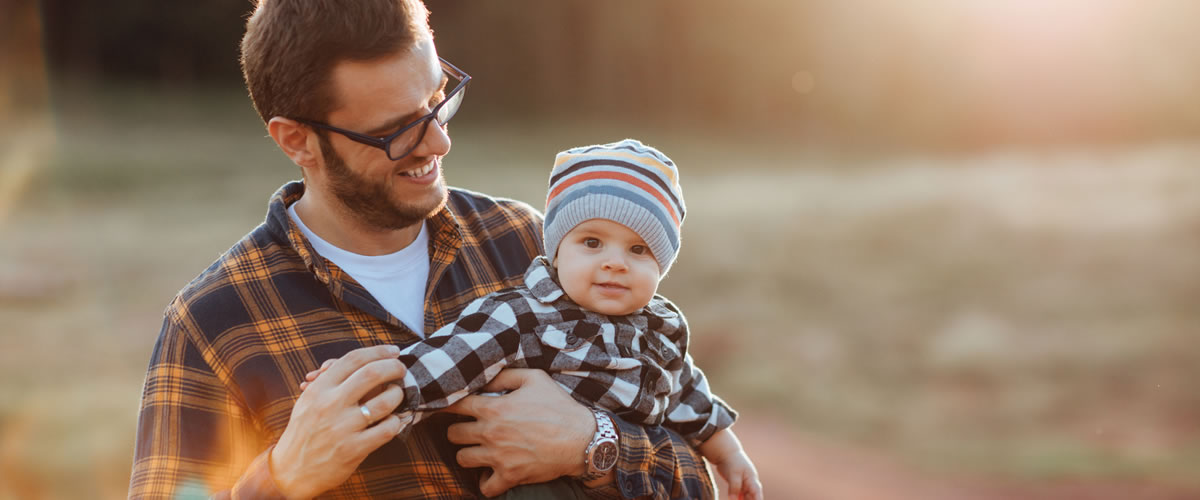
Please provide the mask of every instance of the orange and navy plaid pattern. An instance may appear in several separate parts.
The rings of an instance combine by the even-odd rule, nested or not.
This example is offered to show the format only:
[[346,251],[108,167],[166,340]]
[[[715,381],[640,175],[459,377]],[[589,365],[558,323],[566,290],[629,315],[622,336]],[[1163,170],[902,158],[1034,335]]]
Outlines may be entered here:
[[[268,453],[286,426],[305,373],[356,348],[387,343],[404,346],[419,338],[341,269],[316,254],[286,213],[286,207],[300,198],[304,185],[297,181],[283,186],[273,197],[265,220],[183,289],[168,306],[144,384],[129,495],[134,498],[177,498],[181,497],[258,498],[279,497],[267,464]],[[532,258],[541,252],[540,215],[526,204],[451,188],[447,207],[429,220],[431,265],[425,305],[425,331],[432,332],[454,320],[468,303],[481,296],[520,283]],[[332,498],[478,498],[479,470],[459,467],[454,457],[459,447],[446,440],[446,427],[460,418],[443,414],[419,423],[406,439],[391,441],[370,455],[345,483],[322,496]],[[616,419],[621,435],[621,456],[614,484],[588,492],[598,498],[640,497],[673,498],[712,497],[712,481],[701,458],[681,437],[660,427],[641,427]]]

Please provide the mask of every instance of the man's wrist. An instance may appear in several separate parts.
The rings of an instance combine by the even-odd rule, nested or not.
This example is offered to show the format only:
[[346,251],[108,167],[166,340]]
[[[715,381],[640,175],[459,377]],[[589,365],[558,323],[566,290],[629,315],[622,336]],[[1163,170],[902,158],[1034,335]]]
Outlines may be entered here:
[[611,476],[619,457],[619,435],[614,422],[607,412],[596,409],[590,409],[593,419],[594,431],[583,453],[584,461],[584,472],[577,477],[586,484],[593,485],[604,484],[598,480]]
[[254,459],[228,493],[233,498],[287,499],[273,476],[270,463],[270,457],[273,447],[262,453]]
[[286,469],[281,469],[279,462],[277,462],[277,453],[278,449],[276,445],[272,445],[268,451],[267,464],[268,472],[275,486],[278,490],[283,498],[292,499],[292,500],[299,499],[310,498],[314,495],[307,495],[301,492],[303,487],[296,483],[300,482],[286,473]]
[[572,432],[569,448],[561,463],[566,466],[561,475],[569,478],[576,478],[582,476],[586,471],[585,453],[595,433],[595,420],[590,408],[573,400],[580,416],[570,421],[579,423]]

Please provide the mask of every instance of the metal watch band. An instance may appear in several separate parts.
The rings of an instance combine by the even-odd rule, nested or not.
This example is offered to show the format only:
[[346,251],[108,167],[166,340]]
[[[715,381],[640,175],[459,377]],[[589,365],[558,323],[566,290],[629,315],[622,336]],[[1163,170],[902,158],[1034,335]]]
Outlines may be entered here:
[[[579,479],[586,482],[603,477],[615,466],[618,435],[614,424],[607,413],[593,408],[592,411],[595,418],[597,429],[591,441],[584,451],[585,473]],[[598,464],[592,459],[604,451],[612,453],[611,458],[603,463]]]

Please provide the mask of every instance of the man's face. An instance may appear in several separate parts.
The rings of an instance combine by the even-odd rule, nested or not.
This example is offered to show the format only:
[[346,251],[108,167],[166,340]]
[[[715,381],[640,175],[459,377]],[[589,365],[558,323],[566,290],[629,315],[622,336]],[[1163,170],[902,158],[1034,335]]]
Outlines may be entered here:
[[606,315],[626,315],[639,310],[647,305],[655,293],[659,282],[659,266],[649,248],[638,234],[621,224],[605,219],[590,219],[576,226],[563,237],[556,255],[555,264],[564,292],[574,301],[586,309]]
[[[351,141],[337,134],[321,139],[322,155],[325,162],[325,185],[330,193],[365,225],[382,230],[401,229],[421,221],[440,210],[446,201],[447,191],[441,167],[441,159],[450,149],[450,140],[445,130],[432,121],[427,126],[423,139],[412,153],[398,161],[389,160],[384,151]],[[375,136],[386,136],[430,112],[444,98],[445,82],[432,40],[421,41],[414,49],[373,61],[346,61],[336,65],[331,77],[337,109],[329,114],[327,122],[331,125]]]

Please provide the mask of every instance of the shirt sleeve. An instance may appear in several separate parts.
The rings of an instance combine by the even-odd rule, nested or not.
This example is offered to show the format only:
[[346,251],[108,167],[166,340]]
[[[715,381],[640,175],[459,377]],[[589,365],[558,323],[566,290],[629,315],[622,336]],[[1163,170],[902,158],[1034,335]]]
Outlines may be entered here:
[[718,431],[732,426],[737,416],[736,412],[712,392],[704,374],[695,364],[687,348],[689,335],[686,320],[675,305],[664,299],[664,306],[677,313],[676,317],[664,323],[663,334],[658,335],[660,341],[672,342],[678,351],[665,366],[673,380],[664,424],[683,435],[693,446],[698,446]]
[[249,413],[228,390],[204,355],[203,351],[180,325],[181,316],[173,306],[168,312],[151,358],[143,389],[129,493],[130,498],[216,497],[221,498],[283,498],[272,478],[268,462],[269,445],[258,430]]
[[442,409],[481,389],[503,369],[513,367],[525,367],[521,338],[513,308],[508,302],[484,298],[469,305],[459,319],[435,332],[427,338],[402,348],[399,358],[407,368],[403,381],[404,400],[397,409],[406,432],[432,410]]
[[609,412],[617,426],[619,435],[619,456],[615,471],[615,480],[607,485],[585,490],[589,497],[598,499],[633,498],[651,498],[656,500],[677,499],[716,499],[713,482],[703,459],[680,435],[662,426],[645,426],[628,423]]

